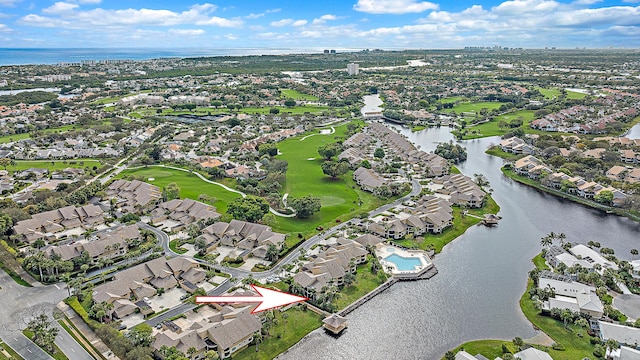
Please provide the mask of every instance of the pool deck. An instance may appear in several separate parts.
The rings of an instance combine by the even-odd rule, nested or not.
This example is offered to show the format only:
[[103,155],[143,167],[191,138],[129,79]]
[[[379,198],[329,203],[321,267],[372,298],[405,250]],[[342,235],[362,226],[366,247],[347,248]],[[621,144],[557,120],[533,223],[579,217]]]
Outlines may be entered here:
[[[376,245],[375,252],[384,270],[400,280],[413,280],[429,278],[437,273],[437,271],[430,258],[426,252],[421,250],[411,250],[405,249],[386,243],[381,243]],[[385,260],[390,256],[394,254],[404,258],[410,258],[420,260],[420,265],[416,265],[413,270],[401,270],[394,262]]]

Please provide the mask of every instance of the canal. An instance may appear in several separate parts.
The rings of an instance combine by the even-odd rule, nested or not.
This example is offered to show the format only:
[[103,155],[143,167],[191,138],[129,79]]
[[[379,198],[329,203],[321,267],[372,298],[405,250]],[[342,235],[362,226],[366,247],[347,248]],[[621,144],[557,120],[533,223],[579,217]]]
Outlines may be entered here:
[[[630,249],[640,247],[640,224],[555,197],[515,182],[502,175],[500,170],[503,160],[483,153],[489,145],[499,143],[498,137],[459,142],[467,149],[469,159],[458,167],[465,174],[471,176],[477,173],[483,173],[490,182],[494,198],[501,207],[499,225],[493,228],[475,226],[448,245],[433,259],[440,272],[432,280],[396,284],[349,315],[349,328],[341,337],[334,338],[317,329],[279,359],[362,359],[383,358],[406,359],[438,359],[448,350],[462,343],[476,339],[512,339],[516,336],[527,338],[534,336],[535,332],[520,310],[518,302],[526,287],[527,272],[533,268],[531,260],[541,249],[540,238],[551,231],[566,233],[568,241],[586,242],[592,240],[614,249],[618,258],[631,259]],[[438,142],[454,140],[448,128],[432,128],[416,133],[394,126],[425,151],[434,150]]]

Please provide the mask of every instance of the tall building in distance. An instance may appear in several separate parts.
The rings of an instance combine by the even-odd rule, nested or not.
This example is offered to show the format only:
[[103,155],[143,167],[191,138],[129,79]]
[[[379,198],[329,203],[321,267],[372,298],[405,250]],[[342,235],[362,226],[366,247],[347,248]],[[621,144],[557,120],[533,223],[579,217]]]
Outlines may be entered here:
[[347,66],[347,71],[349,75],[358,75],[359,71],[359,64],[355,63],[349,63]]

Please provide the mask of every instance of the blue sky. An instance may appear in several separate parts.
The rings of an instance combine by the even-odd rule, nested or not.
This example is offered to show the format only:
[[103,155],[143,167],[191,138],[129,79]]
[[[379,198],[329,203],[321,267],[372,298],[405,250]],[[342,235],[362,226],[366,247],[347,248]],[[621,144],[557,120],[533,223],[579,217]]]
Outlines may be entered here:
[[458,48],[466,46],[552,47],[640,47],[640,0],[512,0],[506,1],[484,0],[437,1],[403,0],[242,1],[193,2],[172,0],[70,0],[58,1],[0,0],[0,47],[49,47],[216,48],[354,49],[371,48]]

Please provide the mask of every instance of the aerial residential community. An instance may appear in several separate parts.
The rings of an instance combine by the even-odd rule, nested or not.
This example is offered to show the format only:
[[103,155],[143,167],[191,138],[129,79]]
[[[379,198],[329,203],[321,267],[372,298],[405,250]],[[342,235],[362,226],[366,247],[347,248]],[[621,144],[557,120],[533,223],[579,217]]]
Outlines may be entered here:
[[[298,10],[261,4],[131,4],[127,10],[115,1],[64,1],[43,5],[10,0],[0,6],[0,86],[0,360],[99,359],[144,360],[282,359],[403,359],[640,360],[640,71],[637,11],[632,2],[516,0],[493,4],[439,4],[409,0],[354,0],[355,4],[301,4]],[[203,48],[203,40],[226,45],[217,51]],[[97,38],[122,49],[96,45]]]

